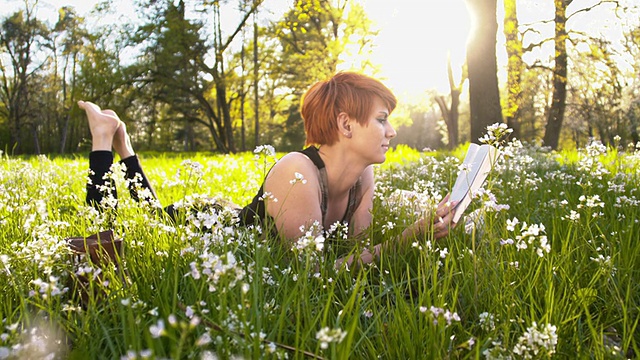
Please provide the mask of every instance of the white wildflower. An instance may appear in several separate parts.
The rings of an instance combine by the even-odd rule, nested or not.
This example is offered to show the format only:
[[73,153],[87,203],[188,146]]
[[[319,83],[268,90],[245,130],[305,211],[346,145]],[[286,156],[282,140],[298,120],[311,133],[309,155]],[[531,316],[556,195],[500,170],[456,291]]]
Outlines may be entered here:
[[526,359],[536,358],[540,356],[550,356],[555,353],[555,349],[558,339],[556,332],[556,326],[550,324],[546,324],[539,329],[537,323],[533,322],[531,327],[529,327],[523,335],[519,337],[518,342],[513,348],[513,352],[521,356]]
[[324,327],[316,333],[316,338],[320,343],[320,347],[323,349],[327,349],[330,343],[339,343],[343,341],[347,334],[347,332],[340,329],[339,328],[331,329],[328,327]]
[[301,173],[295,172],[294,173],[294,179],[290,180],[290,184],[295,184],[299,182],[306,185],[307,181]]
[[152,337],[154,338],[158,338],[164,335],[166,335],[165,325],[163,320],[159,319],[157,323],[149,327],[149,331]]
[[488,332],[494,330],[495,328],[495,317],[492,313],[484,312],[479,315],[479,322],[480,326],[483,330]]
[[195,345],[200,347],[208,344],[212,342],[211,336],[207,333],[204,333],[197,339]]
[[507,231],[515,231],[515,226],[520,223],[516,216],[512,219],[507,219],[506,223],[507,225],[506,227]]
[[314,221],[314,222],[307,230],[303,225],[300,229],[304,234],[293,244],[292,251],[293,251],[301,255],[304,254],[312,255],[316,255],[324,250],[325,237],[323,232],[322,227],[318,221]]

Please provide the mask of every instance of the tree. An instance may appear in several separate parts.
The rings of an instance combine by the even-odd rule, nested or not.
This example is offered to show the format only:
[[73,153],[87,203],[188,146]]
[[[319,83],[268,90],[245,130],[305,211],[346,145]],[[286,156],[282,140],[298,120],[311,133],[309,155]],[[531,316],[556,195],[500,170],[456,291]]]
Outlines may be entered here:
[[[201,6],[197,12],[188,18],[186,13],[187,2],[183,0],[176,2],[169,0],[159,1],[151,0],[141,5],[151,9],[147,23],[140,27],[135,42],[146,44],[145,66],[150,67],[147,78],[141,78],[141,82],[151,82],[160,85],[159,99],[170,107],[170,112],[187,127],[204,126],[208,129],[216,149],[223,152],[236,151],[231,104],[236,98],[229,96],[233,82],[235,68],[228,68],[234,56],[227,54],[231,44],[244,27],[249,18],[262,2],[261,0],[253,1],[250,6],[241,11],[241,19],[233,32],[225,37],[222,30],[221,11],[222,1],[196,1],[189,4]],[[213,41],[207,41],[204,30],[205,16],[212,16],[208,20],[213,29]],[[198,132],[184,130],[182,136],[189,136]],[[195,20],[194,15],[200,16]]]
[[518,28],[517,5],[516,0],[504,0],[504,33],[506,41],[506,49],[508,58],[507,81],[507,93],[505,111],[506,124],[513,130],[512,136],[516,138],[520,138],[520,107],[522,99],[522,94],[521,79],[524,66],[522,58],[523,52],[523,48],[522,39]]
[[543,144],[557,150],[559,143],[560,135],[565,114],[567,93],[568,69],[567,40],[570,40],[569,33],[566,27],[567,21],[579,13],[588,12],[597,7],[607,3],[612,3],[619,7],[618,0],[601,0],[597,3],[591,6],[577,10],[567,16],[567,8],[574,0],[554,0],[555,10],[554,22],[555,26],[554,39],[554,48],[553,87],[553,92],[551,102],[547,115],[547,121],[543,140]]
[[[128,125],[128,131],[136,143],[139,137],[136,131],[139,116],[131,117],[129,110],[139,103],[139,99],[145,99],[148,91],[145,85],[140,83],[139,79],[148,72],[138,63],[128,64],[130,55],[125,54],[131,45],[130,39],[135,30],[129,23],[112,23],[99,27],[92,27],[86,34],[79,49],[75,90],[75,99],[83,99],[99,103],[101,107],[115,110]],[[69,124],[67,145],[73,152],[86,148],[87,144],[86,139],[90,137],[84,113],[70,99],[68,112],[71,116]],[[96,13],[92,16],[99,17],[110,11],[109,2],[102,2],[96,8]]]
[[459,84],[457,87],[454,82],[450,58],[449,58],[447,63],[449,84],[450,86],[450,106],[447,106],[445,97],[440,95],[435,96],[434,99],[439,107],[447,129],[448,139],[448,149],[454,149],[458,146],[459,140],[459,107],[462,88],[467,76],[465,68]]
[[[53,30],[52,34],[61,38],[61,53],[59,54],[57,50],[57,42],[55,38],[51,41],[53,49],[54,67],[53,71],[54,77],[54,81],[59,82],[61,89],[61,96],[59,101],[56,101],[56,108],[58,102],[62,107],[61,111],[57,114],[57,124],[59,135],[59,152],[64,153],[68,146],[68,141],[70,129],[71,115],[71,108],[73,108],[77,99],[78,58],[88,35],[87,31],[83,27],[84,23],[84,19],[78,16],[73,8],[64,6],[59,11],[59,18]],[[59,71],[58,60],[62,58],[62,67]],[[58,70],[61,74],[61,79],[57,78]],[[70,84],[67,78],[69,75],[71,77]]]
[[[7,119],[10,136],[10,146],[15,146],[15,151],[19,153],[25,151],[26,140],[24,136],[26,132],[34,136],[35,144],[37,144],[36,130],[34,125],[28,122],[28,118],[32,93],[29,87],[29,83],[35,74],[44,64],[45,59],[38,63],[34,62],[34,55],[37,49],[38,41],[45,42],[48,35],[48,30],[44,24],[35,18],[34,12],[37,2],[32,4],[25,0],[25,9],[20,10],[3,20],[0,35],[0,47],[8,58],[8,65],[4,64],[4,59],[0,59],[0,70],[2,74],[2,82],[0,92],[0,100],[4,106],[0,108],[5,113],[1,114]],[[31,129],[26,129],[27,125]]]
[[203,62],[201,64],[213,78],[215,86],[217,102],[219,113],[223,120],[224,135],[223,139],[226,138],[227,142],[227,148],[232,152],[236,151],[233,135],[233,128],[231,119],[230,106],[227,100],[227,74],[225,71],[224,57],[225,53],[235,38],[245,25],[249,18],[258,8],[263,0],[256,0],[242,15],[241,19],[236,29],[224,40],[221,28],[220,5],[220,1],[213,1],[214,25],[215,30],[214,43],[215,62],[213,66],[209,67]]
[[567,55],[566,42],[568,38],[566,27],[567,16],[566,13],[567,6],[574,0],[554,0],[555,10],[555,16],[554,20],[555,26],[555,35],[554,39],[555,59],[553,74],[553,94],[547,116],[547,123],[543,140],[543,144],[554,149],[558,148],[559,139],[566,106],[567,86]]
[[497,30],[496,9],[496,0],[467,0],[468,7],[475,19],[470,33],[475,35],[469,40],[467,51],[467,59],[470,99],[470,131],[471,141],[477,141],[484,133],[487,126],[494,123],[503,122],[498,85],[497,72],[496,43]]
[[580,136],[591,138],[598,138],[603,144],[613,145],[616,134],[625,140],[630,137],[629,128],[624,121],[623,106],[624,97],[622,84],[623,77],[612,55],[611,45],[608,40],[600,39],[590,44],[586,51],[576,55],[572,55],[574,67],[571,86],[569,88],[567,111],[571,114],[569,123],[574,133],[574,141],[580,146]]
[[625,33],[624,43],[624,48],[628,54],[632,56],[632,68],[630,72],[629,81],[626,95],[629,99],[626,111],[626,116],[629,121],[629,130],[631,138],[634,144],[638,144],[640,141],[639,129],[640,125],[640,22],[637,22],[640,7],[636,7],[633,11],[629,11],[630,19],[635,19]]
[[[396,127],[397,132],[397,136],[393,141],[401,144],[405,144],[416,149],[438,149],[444,147],[443,138],[443,131],[433,131],[442,125],[441,115],[436,107],[432,104],[424,105],[429,102],[425,101],[424,102],[411,104],[402,102],[398,104],[398,106],[394,112],[396,118],[401,117],[408,120],[406,123],[400,124]],[[436,98],[439,96],[434,91],[430,98]]]
[[282,150],[298,149],[304,145],[304,131],[299,109],[300,100],[304,92],[315,82],[327,79],[335,73],[340,60],[340,55],[354,39],[358,39],[361,51],[371,46],[370,39],[375,32],[371,31],[371,22],[360,5],[344,0],[325,1],[317,0],[295,0],[293,6],[271,30],[277,36],[281,46],[281,53],[276,63],[271,64],[271,74],[281,76],[287,92],[284,96],[289,98],[288,104],[284,106],[284,121],[281,125],[283,129]]
[[519,119],[520,135],[519,139],[526,141],[533,142],[542,137],[544,133],[544,128],[546,123],[545,116],[548,105],[548,99],[552,89],[551,78],[551,72],[546,68],[537,66],[533,66],[523,71],[520,81],[522,90],[520,102],[518,106],[518,115]]
[[[162,113],[180,124],[177,135],[184,150],[195,150],[194,127],[198,124],[205,126],[218,150],[227,151],[224,129],[216,108],[212,106],[207,94],[211,89],[210,81],[205,79],[202,64],[210,49],[201,35],[203,23],[186,18],[184,1],[179,1],[176,5],[172,0],[150,2],[142,5],[148,7],[148,22],[139,27],[135,37],[131,40],[135,44],[146,43],[146,50],[141,62],[137,63],[141,76],[137,82],[152,92],[147,100],[149,102],[160,102],[168,106]],[[157,103],[149,107],[157,111]],[[154,112],[151,123],[156,123]]]
[[259,120],[260,118],[259,113],[260,104],[259,97],[259,80],[258,76],[259,72],[259,67],[260,63],[258,59],[258,46],[259,30],[257,20],[258,13],[257,8],[254,13],[253,24],[253,80],[254,102],[254,146],[257,147],[260,142],[260,127]]

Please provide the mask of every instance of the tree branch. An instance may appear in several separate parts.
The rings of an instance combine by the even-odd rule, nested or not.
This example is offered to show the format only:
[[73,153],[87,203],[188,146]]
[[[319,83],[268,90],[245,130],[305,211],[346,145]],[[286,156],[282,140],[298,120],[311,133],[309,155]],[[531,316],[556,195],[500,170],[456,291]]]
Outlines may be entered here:
[[567,16],[566,19],[567,21],[572,17],[582,12],[587,12],[601,5],[608,3],[612,3],[616,4],[617,9],[620,5],[618,1],[619,0],[601,0],[601,1],[597,3],[592,6],[586,8],[580,9]]
[[555,39],[551,38],[547,38],[535,43],[532,43],[525,47],[523,47],[522,52],[525,53],[533,50],[534,48],[539,47],[540,47],[546,43]]
[[231,43],[235,37],[241,30],[244,26],[249,17],[255,12],[259,5],[261,5],[264,0],[256,0],[248,12],[246,12],[244,17],[234,32],[230,35],[225,43],[220,49],[220,53],[224,52],[226,49]]
[[524,65],[528,68],[526,69],[533,69],[538,68],[546,70],[550,72],[553,72],[554,69],[548,66],[542,64],[538,62],[535,63],[531,65]]

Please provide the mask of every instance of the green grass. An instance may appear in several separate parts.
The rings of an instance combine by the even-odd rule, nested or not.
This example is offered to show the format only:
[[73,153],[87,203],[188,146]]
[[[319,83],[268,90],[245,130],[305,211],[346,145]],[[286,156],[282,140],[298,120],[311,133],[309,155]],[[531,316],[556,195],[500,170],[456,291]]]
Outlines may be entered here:
[[[447,238],[435,241],[426,236],[387,252],[378,263],[358,269],[334,271],[334,260],[369,244],[393,240],[416,216],[416,205],[427,206],[443,197],[454,182],[464,147],[450,153],[419,153],[403,146],[388,154],[388,161],[378,168],[373,224],[363,243],[339,236],[319,254],[312,246],[297,250],[254,229],[237,229],[220,220],[210,231],[201,231],[193,221],[173,225],[151,208],[132,202],[121,179],[118,183],[120,201],[113,229],[125,242],[123,269],[105,268],[74,260],[63,240],[69,236],[88,235],[106,227],[112,213],[96,214],[84,205],[87,158],[0,158],[0,358],[45,358],[49,353],[61,358],[254,358],[305,358],[313,355],[326,358],[438,359],[447,358],[576,358],[621,359],[640,353],[640,240],[640,174],[640,154],[596,147],[558,153],[511,143],[487,182],[487,192],[468,209],[467,222],[461,222]],[[273,160],[249,153],[232,156],[142,154],[144,167],[163,205],[186,199],[196,203],[199,195],[245,204],[253,197]],[[73,279],[81,268],[90,275],[89,300],[84,304],[73,294]],[[407,202],[398,197],[397,189],[414,191],[419,201]],[[327,337],[318,336],[325,327]]]

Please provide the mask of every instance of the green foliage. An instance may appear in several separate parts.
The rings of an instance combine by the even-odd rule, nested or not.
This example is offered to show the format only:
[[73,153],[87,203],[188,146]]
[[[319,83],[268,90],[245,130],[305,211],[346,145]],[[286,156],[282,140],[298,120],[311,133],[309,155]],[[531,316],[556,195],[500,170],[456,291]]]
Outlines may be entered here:
[[[82,150],[88,131],[82,114],[75,105],[78,99],[91,100],[116,111],[127,124],[138,148],[162,151],[228,151],[249,149],[264,143],[272,144],[282,151],[299,148],[304,138],[298,110],[301,94],[316,81],[330,76],[339,68],[367,70],[376,66],[368,61],[378,32],[361,3],[348,0],[302,0],[290,2],[280,18],[270,17],[269,3],[257,1],[153,1],[136,1],[142,23],[120,19],[99,28],[97,19],[115,15],[114,1],[101,1],[90,14],[79,14],[70,6],[59,7],[57,21],[49,25],[37,17],[45,13],[44,2],[23,1],[24,8],[3,18],[0,46],[2,85],[0,92],[0,148],[16,153],[64,153]],[[624,34],[623,50],[602,39],[575,32],[568,34],[567,118],[560,140],[562,146],[583,146],[592,136],[612,145],[617,134],[623,142],[639,140],[638,101],[638,7],[626,0],[617,10],[623,20],[617,24]],[[503,114],[510,126],[521,125],[519,139],[534,143],[542,137],[552,87],[547,58],[535,58],[533,51],[546,43],[536,21],[527,26],[516,25],[515,1],[509,0],[504,2],[509,15],[505,26],[510,65],[507,86],[503,88]],[[437,121],[430,118],[425,121],[412,111],[413,126],[399,133],[398,139],[417,148],[441,146]],[[461,140],[468,131],[470,111],[461,108]],[[246,19],[225,29],[222,19]],[[531,37],[525,49],[521,43],[523,32]],[[425,143],[418,140],[418,134],[434,135]],[[576,11],[576,18],[589,15],[590,11]],[[617,59],[625,59],[630,66],[618,66]],[[527,58],[527,69],[522,69],[522,54]],[[248,123],[258,121],[257,133]],[[254,22],[258,39],[253,43]]]
[[[428,234],[385,252],[378,263],[356,269],[334,270],[335,259],[378,242],[391,241],[428,206],[442,198],[454,182],[464,147],[451,153],[419,153],[402,146],[388,153],[388,162],[376,169],[377,183],[373,209],[374,223],[364,239],[348,239],[339,230],[333,240],[310,236],[290,244],[252,230],[229,227],[231,212],[204,208],[184,215],[190,221],[173,223],[155,210],[129,199],[121,176],[115,176],[120,193],[115,232],[126,241],[120,273],[110,266],[101,268],[71,256],[64,238],[93,233],[103,227],[104,218],[83,205],[86,159],[0,157],[0,320],[0,354],[8,356],[95,358],[145,357],[188,358],[207,356],[256,358],[303,357],[302,350],[328,358],[523,358],[536,352],[536,357],[625,359],[640,351],[640,319],[639,256],[640,152],[619,152],[595,142],[578,151],[555,153],[513,142],[502,148],[503,155],[490,176],[485,191],[471,206],[466,217],[448,237],[434,242]],[[247,153],[231,156],[156,154],[142,154],[147,172],[163,204],[182,201],[197,207],[206,197],[223,198],[243,205],[252,197],[274,159]],[[86,307],[73,295],[71,279],[79,273],[89,274],[91,290]],[[398,190],[413,191],[413,198],[404,197]]]
[[33,13],[33,8],[20,10],[1,20],[0,37],[0,51],[2,51],[2,61],[0,61],[0,100],[2,104],[0,116],[6,119],[11,141],[8,145],[18,152],[29,150],[39,152],[38,144],[27,140],[37,125],[37,119],[31,118],[29,103],[36,98],[37,89],[34,88],[32,79],[36,73],[38,68],[44,65],[44,61],[37,58],[39,42],[46,44],[49,32],[45,24],[36,18]]
[[276,36],[280,43],[277,57],[281,60],[267,65],[271,74],[282,80],[281,87],[288,89],[284,97],[287,101],[285,105],[280,107],[283,120],[279,128],[283,131],[282,142],[273,141],[280,151],[290,151],[298,149],[304,144],[304,128],[299,109],[300,100],[305,91],[317,81],[328,79],[335,73],[340,62],[340,56],[356,38],[360,47],[364,52],[370,45],[370,41],[375,33],[371,28],[371,22],[366,16],[360,4],[351,4],[347,7],[348,1],[340,0],[325,1],[311,0],[297,0],[289,11],[284,15],[283,19],[273,24],[269,31]]

